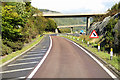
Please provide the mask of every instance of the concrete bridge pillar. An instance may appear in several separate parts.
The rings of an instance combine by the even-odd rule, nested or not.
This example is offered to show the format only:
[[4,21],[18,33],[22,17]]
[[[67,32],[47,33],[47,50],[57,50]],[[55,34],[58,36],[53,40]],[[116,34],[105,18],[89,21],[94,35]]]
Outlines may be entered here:
[[86,35],[88,35],[88,29],[90,26],[90,17],[87,17],[86,28]]
[[73,27],[71,27],[71,34],[73,34]]
[[55,31],[55,33],[58,33],[58,28],[56,28]]

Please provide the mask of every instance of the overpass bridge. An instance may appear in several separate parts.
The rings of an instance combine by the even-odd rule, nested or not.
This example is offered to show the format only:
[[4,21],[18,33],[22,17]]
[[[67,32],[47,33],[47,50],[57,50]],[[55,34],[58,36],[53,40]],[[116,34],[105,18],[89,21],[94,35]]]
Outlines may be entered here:
[[[102,16],[106,14],[107,13],[81,13],[79,14],[43,14],[42,16],[46,18],[64,18],[77,17],[87,17],[86,24],[86,36],[88,33],[87,32],[90,25],[90,17],[97,16]],[[40,14],[35,14],[32,16],[40,16]],[[71,28],[73,28],[72,26]]]
[[80,24],[82,25],[73,25],[63,26],[59,26],[56,28],[66,28],[77,27],[82,27],[83,25],[83,27],[87,25],[84,24]]
[[71,28],[71,33],[73,33],[73,27],[85,27],[87,25],[83,24],[80,24],[82,25],[74,25],[62,26],[58,26],[56,30],[54,31],[57,33],[58,33],[58,29],[61,28]]
[[[102,16],[106,14],[107,13],[81,13],[79,14],[44,14],[42,15],[46,18],[63,18],[76,17],[87,17],[98,16]],[[34,14],[34,16],[35,16],[35,15]]]

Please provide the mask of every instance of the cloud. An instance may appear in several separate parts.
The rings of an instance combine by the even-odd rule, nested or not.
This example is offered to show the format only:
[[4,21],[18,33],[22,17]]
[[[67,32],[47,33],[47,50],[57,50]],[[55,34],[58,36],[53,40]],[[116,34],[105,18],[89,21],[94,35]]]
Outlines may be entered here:
[[64,13],[73,13],[88,12],[86,11],[93,12],[105,12],[108,8],[108,7],[113,5],[114,4],[120,0],[32,0],[32,5],[35,7],[43,9],[48,9],[58,11]]

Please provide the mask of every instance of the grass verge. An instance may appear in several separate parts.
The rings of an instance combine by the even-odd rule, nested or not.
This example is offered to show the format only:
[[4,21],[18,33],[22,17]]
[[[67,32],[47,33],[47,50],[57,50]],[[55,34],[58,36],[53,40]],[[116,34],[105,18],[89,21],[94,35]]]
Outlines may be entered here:
[[4,58],[0,60],[0,65],[1,65],[6,62],[19,55],[25,51],[33,46],[39,42],[44,36],[40,37],[39,35],[35,40],[34,38],[35,41],[31,43],[31,44],[24,47],[20,50],[19,50],[8,55]]
[[[120,71],[120,56],[113,56],[113,58],[114,59],[110,60],[110,54],[107,53],[109,52],[100,51],[98,52],[97,48],[92,47],[90,44],[89,48],[86,43],[87,42],[83,42],[82,44],[82,40],[80,37],[78,41],[77,38],[79,37],[72,36],[67,37],[69,36],[61,36],[67,38],[81,45],[90,51],[94,53],[99,57],[105,61],[109,64],[113,66],[116,70]],[[74,39],[72,38],[74,37]]]

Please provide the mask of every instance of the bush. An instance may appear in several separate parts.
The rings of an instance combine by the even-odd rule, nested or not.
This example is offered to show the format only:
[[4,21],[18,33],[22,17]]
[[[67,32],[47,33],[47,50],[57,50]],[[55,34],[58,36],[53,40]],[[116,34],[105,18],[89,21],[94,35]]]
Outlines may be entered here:
[[12,48],[13,51],[16,51],[22,49],[23,45],[23,43],[19,41],[18,42],[14,42],[3,40],[3,44],[7,45],[8,47]]
[[7,55],[11,53],[12,53],[12,49],[9,47],[3,44],[2,45],[2,53],[0,55],[2,56]]

